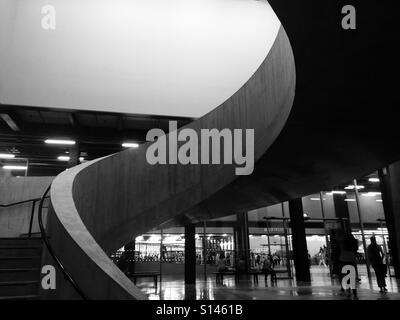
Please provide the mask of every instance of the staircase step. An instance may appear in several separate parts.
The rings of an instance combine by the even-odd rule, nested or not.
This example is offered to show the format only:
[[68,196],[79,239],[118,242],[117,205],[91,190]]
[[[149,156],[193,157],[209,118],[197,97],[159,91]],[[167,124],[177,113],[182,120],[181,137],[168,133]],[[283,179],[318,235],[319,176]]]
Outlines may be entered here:
[[27,247],[38,246],[42,246],[43,242],[41,238],[37,237],[27,238],[18,237],[16,238],[0,238],[0,248],[9,247],[24,247],[29,246]]
[[23,268],[31,268],[40,267],[41,263],[41,256],[37,255],[35,256],[17,256],[19,257],[12,256],[0,257],[0,265],[2,269]]
[[20,246],[12,247],[13,246],[5,247],[1,247],[0,245],[0,257],[9,257],[16,256],[14,257],[23,256],[36,256],[36,255],[40,256],[42,252],[42,246],[28,246],[24,247]]
[[7,300],[36,300],[40,299],[40,296],[38,295],[21,295],[19,296],[0,296],[0,300],[2,301]]
[[6,296],[10,296],[37,295],[39,291],[39,281],[6,281],[4,282],[0,282],[0,296],[4,297]]
[[36,280],[40,278],[40,268],[16,268],[12,269],[0,269],[0,282],[13,281],[23,281]]

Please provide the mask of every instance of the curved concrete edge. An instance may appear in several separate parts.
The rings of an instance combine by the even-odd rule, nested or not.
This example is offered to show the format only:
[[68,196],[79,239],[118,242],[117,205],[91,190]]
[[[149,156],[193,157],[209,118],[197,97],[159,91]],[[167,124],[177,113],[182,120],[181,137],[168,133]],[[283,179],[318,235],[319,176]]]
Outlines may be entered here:
[[[180,166],[151,166],[146,164],[143,170],[133,170],[141,163],[137,161],[144,155],[147,143],[137,149],[129,150],[74,167],[56,177],[51,187],[51,205],[48,223],[50,242],[72,276],[90,299],[146,299],[146,297],[113,263],[106,254],[127,242],[132,235],[141,233],[170,219],[210,196],[214,192],[236,178],[233,166],[223,165],[202,167]],[[289,114],[293,100],[295,81],[294,60],[286,34],[281,27],[273,47],[260,67],[248,82],[226,102],[199,120],[187,126],[197,129],[210,127],[221,128],[258,128],[261,133],[255,138],[256,160],[264,153],[276,138],[283,127]],[[156,181],[165,183],[152,189],[155,194],[160,187],[158,203],[150,203],[143,197],[136,199],[142,202],[136,208],[132,200],[137,194],[128,197],[125,193],[133,181],[142,181],[137,178],[149,175],[150,183]],[[77,298],[69,286],[58,276],[59,284],[56,294],[45,294],[44,297],[69,298]],[[115,183],[121,184],[121,194],[111,194]],[[119,169],[119,161],[125,161],[129,166],[125,169]],[[105,218],[115,219],[106,225],[100,226]],[[172,180],[175,184],[173,188],[175,195],[167,188]],[[285,51],[284,58],[279,57],[281,45]],[[185,177],[181,186],[174,178]],[[279,67],[272,67],[275,59],[279,60]],[[262,87],[268,77],[268,88]],[[285,70],[284,74],[268,74]],[[203,183],[208,179],[212,180],[204,187]],[[272,79],[277,76],[277,85]],[[144,192],[136,187],[135,192]],[[270,103],[268,94],[273,95]],[[107,184],[108,180],[112,179],[113,183]],[[109,215],[116,212],[119,216]],[[234,113],[228,108],[235,108]],[[121,202],[128,205],[121,207]],[[94,191],[89,187],[95,185]],[[269,88],[271,92],[265,93]]]

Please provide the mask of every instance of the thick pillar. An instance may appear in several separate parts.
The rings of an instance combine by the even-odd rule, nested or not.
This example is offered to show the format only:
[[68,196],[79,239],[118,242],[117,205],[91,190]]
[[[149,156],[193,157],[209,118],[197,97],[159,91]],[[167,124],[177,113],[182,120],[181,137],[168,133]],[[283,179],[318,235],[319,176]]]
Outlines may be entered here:
[[296,281],[311,282],[310,271],[310,267],[306,239],[305,226],[303,213],[302,198],[297,199],[291,200],[289,202],[290,223],[292,234],[292,238],[293,256],[296,275]]
[[196,261],[195,238],[195,224],[189,224],[185,226],[185,284],[195,284],[196,276]]
[[391,256],[396,278],[400,280],[400,162],[398,162],[380,170],[379,171],[380,186],[382,194],[383,205],[387,230],[388,228],[389,240],[389,245],[388,245]]
[[68,167],[73,167],[79,164],[80,163],[79,161],[80,151],[79,142],[76,142],[76,144],[71,146],[69,149],[69,153],[68,155],[70,158],[68,162]]
[[243,213],[238,213],[236,216],[236,225],[234,229],[235,233],[235,243],[236,261],[237,267],[240,271],[248,273],[250,266],[250,247],[249,242],[248,221],[248,217],[247,212]]
[[350,231],[351,231],[350,218],[348,206],[346,201],[344,201],[346,198],[346,194],[333,194],[333,200],[334,204],[335,216],[340,219],[344,219],[342,221],[342,226],[345,232]]

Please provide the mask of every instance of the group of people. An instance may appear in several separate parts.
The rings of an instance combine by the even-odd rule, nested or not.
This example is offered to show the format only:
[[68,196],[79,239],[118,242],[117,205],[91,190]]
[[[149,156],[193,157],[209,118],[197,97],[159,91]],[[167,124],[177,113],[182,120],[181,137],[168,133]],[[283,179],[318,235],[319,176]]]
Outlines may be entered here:
[[[359,244],[357,239],[349,232],[345,233],[338,229],[331,239],[331,246],[333,265],[333,274],[339,275],[339,281],[342,282],[343,277],[342,270],[343,266],[348,265],[353,266],[356,272],[356,281],[358,282],[361,280],[358,274],[357,261]],[[387,266],[384,263],[384,254],[381,247],[377,244],[375,236],[370,237],[370,244],[367,249],[366,257],[374,270],[376,275],[378,287],[380,288],[380,292],[387,292],[385,279],[387,270]],[[357,297],[357,292],[356,288],[352,288],[353,295]]]
[[[269,255],[263,256],[257,255],[253,261],[251,266],[254,271],[259,271],[265,275],[265,281],[267,281],[269,275],[271,277],[271,281],[276,281],[276,272],[273,267],[277,264],[276,259],[275,260],[271,254],[267,254]],[[217,268],[218,272],[224,272],[228,270],[228,264],[224,252],[220,252],[217,262]],[[246,264],[245,257],[241,256],[238,262],[237,269],[238,273],[244,273],[246,268]]]

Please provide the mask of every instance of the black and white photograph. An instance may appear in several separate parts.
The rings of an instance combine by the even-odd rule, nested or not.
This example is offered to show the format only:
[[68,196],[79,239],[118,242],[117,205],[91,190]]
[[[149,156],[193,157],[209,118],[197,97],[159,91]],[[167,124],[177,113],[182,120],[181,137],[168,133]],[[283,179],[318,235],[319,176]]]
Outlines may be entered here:
[[150,318],[251,319],[259,312],[267,316],[270,310],[300,309],[303,302],[309,310],[322,303],[352,308],[366,301],[376,309],[399,308],[400,290],[400,52],[398,44],[400,31],[400,5],[397,1],[357,0],[0,0],[0,305],[52,305],[64,302],[108,301],[128,300]]

